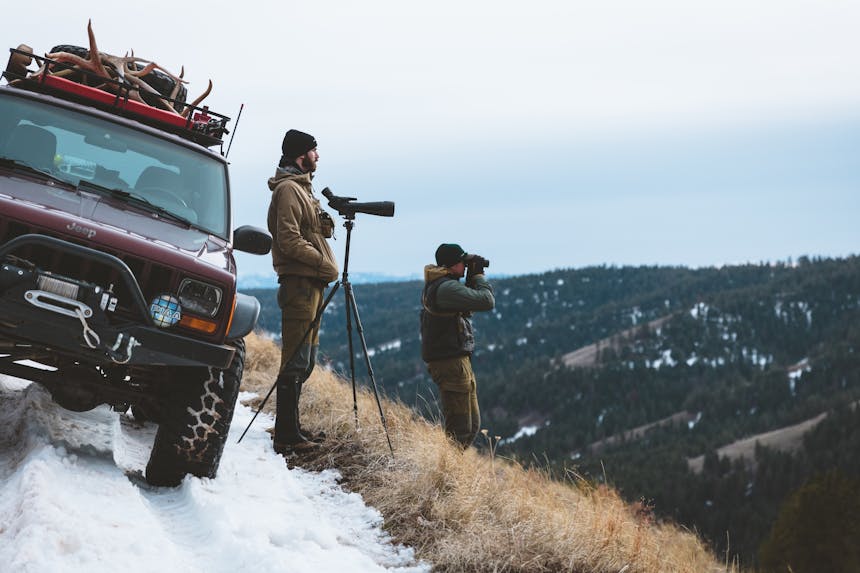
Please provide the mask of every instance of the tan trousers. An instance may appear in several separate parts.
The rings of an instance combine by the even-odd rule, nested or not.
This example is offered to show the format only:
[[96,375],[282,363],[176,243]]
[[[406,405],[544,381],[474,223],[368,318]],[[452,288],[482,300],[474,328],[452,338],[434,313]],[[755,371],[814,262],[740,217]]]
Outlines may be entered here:
[[465,356],[429,362],[427,365],[430,375],[439,388],[439,392],[445,429],[448,434],[465,448],[469,447],[473,442],[480,429],[480,414],[477,396],[475,375],[472,370],[470,356]]
[[[277,298],[282,314],[282,350],[280,370],[281,374],[291,373],[299,376],[304,380],[309,376],[314,367],[316,352],[312,351],[319,346],[319,322],[315,325],[304,341],[302,339],[315,317],[323,301],[324,286],[318,281],[303,277],[288,277],[280,283]],[[298,347],[298,352],[294,353]]]

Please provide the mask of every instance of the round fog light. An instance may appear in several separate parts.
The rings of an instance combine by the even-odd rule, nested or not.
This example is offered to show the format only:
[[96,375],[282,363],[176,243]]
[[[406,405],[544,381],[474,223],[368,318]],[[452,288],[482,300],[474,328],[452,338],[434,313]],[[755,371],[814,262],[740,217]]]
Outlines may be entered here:
[[174,296],[167,294],[163,294],[154,298],[150,306],[150,312],[156,326],[163,328],[171,327],[181,320],[181,309],[179,300]]

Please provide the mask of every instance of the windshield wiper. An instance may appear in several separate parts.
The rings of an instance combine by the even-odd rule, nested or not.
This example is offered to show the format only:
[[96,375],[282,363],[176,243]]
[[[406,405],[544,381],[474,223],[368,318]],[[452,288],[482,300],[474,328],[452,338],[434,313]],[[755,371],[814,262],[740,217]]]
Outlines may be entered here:
[[79,189],[91,190],[117,198],[156,214],[162,217],[171,219],[175,221],[191,227],[198,227],[195,223],[162,207],[151,202],[143,196],[117,188],[111,188],[94,183],[85,179],[81,179],[77,187]]
[[49,172],[39,169],[21,161],[4,157],[0,157],[0,167],[10,169],[15,171],[34,175],[69,185],[72,183]]

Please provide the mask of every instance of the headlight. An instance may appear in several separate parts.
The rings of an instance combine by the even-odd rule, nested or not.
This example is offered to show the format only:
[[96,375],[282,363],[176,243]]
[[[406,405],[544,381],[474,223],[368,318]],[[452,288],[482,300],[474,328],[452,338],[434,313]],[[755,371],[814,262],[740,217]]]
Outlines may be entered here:
[[213,317],[219,310],[222,298],[222,289],[202,282],[191,279],[184,279],[181,284],[179,290],[178,297],[184,311],[204,316]]

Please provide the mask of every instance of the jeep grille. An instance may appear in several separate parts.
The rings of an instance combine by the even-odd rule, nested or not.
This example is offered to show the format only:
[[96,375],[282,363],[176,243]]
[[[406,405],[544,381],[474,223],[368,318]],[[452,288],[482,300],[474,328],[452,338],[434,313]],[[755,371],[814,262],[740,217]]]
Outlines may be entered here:
[[[108,265],[83,257],[59,252],[40,245],[29,245],[15,251],[14,255],[35,265],[38,269],[81,281],[98,285],[106,289],[113,285],[113,291],[119,300],[115,313],[118,317],[140,319],[131,305],[132,297],[118,271]],[[171,268],[102,247],[98,249],[122,260],[129,268],[138,282],[145,299],[149,301],[161,292],[174,292],[179,282],[178,273]],[[32,233],[54,237],[68,242],[87,247],[92,246],[76,238],[56,233],[46,232],[42,229],[0,218],[0,245],[21,235]]]

